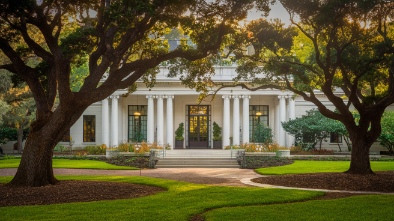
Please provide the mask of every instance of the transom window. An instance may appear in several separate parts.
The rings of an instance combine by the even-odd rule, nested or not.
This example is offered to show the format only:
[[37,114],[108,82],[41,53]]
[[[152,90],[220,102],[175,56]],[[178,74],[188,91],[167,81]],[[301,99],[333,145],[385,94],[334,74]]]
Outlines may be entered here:
[[129,105],[128,108],[128,140],[132,142],[139,142],[146,141],[147,139],[147,106],[145,105]]
[[255,142],[255,136],[254,132],[256,127],[261,123],[262,123],[268,126],[269,124],[269,106],[267,105],[250,105],[249,108],[249,132],[250,136],[249,138],[249,142]]

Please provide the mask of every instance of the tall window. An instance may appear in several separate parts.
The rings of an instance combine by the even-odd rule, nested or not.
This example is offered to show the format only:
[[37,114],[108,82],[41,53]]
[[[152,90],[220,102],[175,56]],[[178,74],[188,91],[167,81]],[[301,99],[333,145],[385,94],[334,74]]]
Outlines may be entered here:
[[132,142],[139,142],[146,141],[147,139],[147,106],[145,105],[129,105],[128,110],[128,140]]
[[262,123],[268,126],[269,124],[269,106],[267,105],[250,105],[249,108],[249,132],[250,136],[249,138],[249,142],[255,142],[255,137],[256,135],[254,133],[256,127],[261,123]]
[[83,118],[83,142],[95,142],[95,115],[84,115]]

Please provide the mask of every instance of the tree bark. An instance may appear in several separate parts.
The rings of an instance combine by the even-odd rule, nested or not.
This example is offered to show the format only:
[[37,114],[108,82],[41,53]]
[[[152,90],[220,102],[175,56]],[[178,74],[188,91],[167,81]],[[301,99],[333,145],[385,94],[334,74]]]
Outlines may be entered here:
[[17,141],[18,149],[18,153],[21,153],[22,151],[23,135],[23,129],[24,128],[21,127],[17,128]]
[[21,161],[16,174],[9,185],[16,186],[27,186],[34,187],[55,184],[59,182],[55,177],[53,171],[52,162],[53,152],[54,148],[68,130],[82,114],[88,105],[79,106],[73,103],[64,104],[59,106],[54,113],[49,114],[40,121],[36,121],[31,125],[29,134],[27,138]]
[[52,165],[52,161],[53,149],[55,145],[50,134],[43,135],[39,136],[31,134],[28,138],[22,156],[21,162],[19,166],[16,174],[12,180],[8,185],[19,186],[28,186],[33,187],[44,186],[50,184],[55,184],[59,181],[54,177]]
[[368,139],[364,136],[352,136],[351,139],[352,145],[350,166],[346,173],[357,174],[365,175],[366,174],[371,174],[375,173],[372,170],[370,165],[369,152],[371,145],[366,139]]

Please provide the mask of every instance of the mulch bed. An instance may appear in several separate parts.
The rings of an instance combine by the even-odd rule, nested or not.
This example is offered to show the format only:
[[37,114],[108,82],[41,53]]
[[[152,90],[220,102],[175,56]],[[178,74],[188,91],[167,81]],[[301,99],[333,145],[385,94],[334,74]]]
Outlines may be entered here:
[[[145,196],[164,191],[162,188],[128,183],[114,182],[80,181],[61,181],[59,184],[42,187],[27,188],[23,187],[10,187],[6,185],[0,185],[0,207],[10,206],[39,205],[55,204],[75,202],[85,202],[103,200],[125,199]],[[375,174],[365,176],[340,173],[322,173],[316,174],[294,175],[270,176],[252,179],[254,182],[282,186],[323,189],[357,191],[379,192],[394,193],[394,171],[389,172],[379,172]],[[358,194],[350,193],[337,193],[328,192],[323,196],[317,199],[331,199],[351,196]]]
[[128,183],[114,182],[81,181],[80,181],[62,181],[56,185],[52,185],[41,187],[32,187],[28,188],[24,187],[10,187],[6,185],[0,185],[0,207],[11,206],[36,205],[40,205],[57,204],[75,202],[85,202],[103,200],[125,199],[145,196],[164,191],[164,189],[157,187],[142,185]]
[[267,184],[280,186],[295,187],[306,188],[321,189],[338,190],[357,191],[380,192],[394,192],[394,170],[389,172],[378,172],[374,174],[368,175],[358,175],[343,173],[321,173],[315,174],[293,175],[270,176],[258,178],[253,179],[254,182]]

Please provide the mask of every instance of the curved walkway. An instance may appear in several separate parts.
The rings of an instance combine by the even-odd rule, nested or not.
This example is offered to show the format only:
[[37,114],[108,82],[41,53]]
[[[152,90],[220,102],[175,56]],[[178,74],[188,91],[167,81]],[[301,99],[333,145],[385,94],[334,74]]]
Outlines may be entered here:
[[[252,182],[251,180],[255,178],[262,177],[262,175],[256,173],[251,169],[221,168],[160,168],[158,169],[134,170],[104,170],[82,169],[54,169],[55,175],[101,175],[124,176],[138,176],[141,174],[143,176],[167,179],[202,184],[229,186],[253,186],[267,188],[296,189],[314,191],[348,193],[361,194],[379,194],[394,195],[394,193],[373,192],[361,191],[332,190],[322,189],[300,188],[293,187],[277,186]],[[16,172],[16,168],[12,168],[8,169],[0,169],[0,176],[13,176]]]
[[[102,175],[125,176],[139,176],[141,171],[142,176],[168,179],[188,182],[202,184],[220,185],[229,186],[249,186],[241,181],[243,179],[252,179],[262,176],[249,169],[225,168],[159,168],[157,169],[133,170],[102,170],[80,169],[54,169],[54,175]],[[12,168],[8,169],[0,169],[0,176],[13,176],[16,172],[16,168]]]

